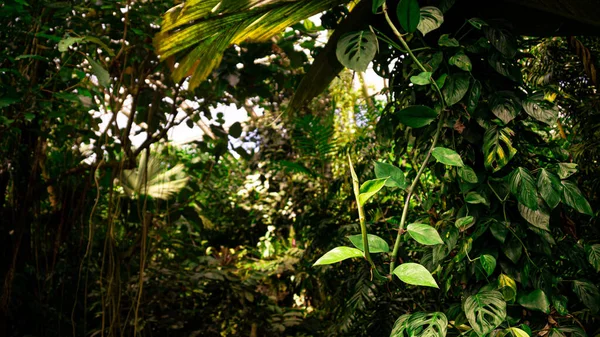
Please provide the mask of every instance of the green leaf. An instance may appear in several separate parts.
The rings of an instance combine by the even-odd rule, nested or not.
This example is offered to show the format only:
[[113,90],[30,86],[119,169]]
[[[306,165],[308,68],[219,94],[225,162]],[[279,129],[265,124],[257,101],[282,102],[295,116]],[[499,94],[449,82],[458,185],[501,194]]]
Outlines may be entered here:
[[379,9],[383,4],[386,0],[372,0],[372,12],[373,14],[377,14],[379,10]]
[[408,322],[411,316],[411,314],[404,314],[399,317],[394,323],[390,337],[405,337],[404,331],[408,328]]
[[59,52],[64,52],[68,51],[69,47],[76,43],[78,43],[84,40],[84,38],[82,37],[67,37],[61,40],[60,40],[58,44],[58,48]]
[[461,231],[463,231],[469,228],[474,225],[475,221],[474,217],[472,216],[467,216],[459,218],[455,221],[455,227],[459,229]]
[[447,77],[447,74],[445,73],[441,75],[440,76],[436,81],[435,79],[435,81],[437,85],[440,89],[444,87],[445,81]]
[[496,239],[502,243],[504,243],[506,239],[507,233],[508,235],[508,230],[504,224],[505,223],[493,219],[490,223],[490,230],[492,234]]
[[600,244],[595,244],[593,245],[589,245],[585,247],[585,249],[587,256],[588,260],[592,266],[596,269],[597,272],[600,272]]
[[415,263],[403,263],[394,269],[393,273],[402,281],[408,284],[420,286],[424,286],[436,288],[439,288],[437,284],[431,274],[426,268],[419,264]]
[[567,307],[567,297],[560,295],[554,295],[552,298],[552,304],[558,313],[563,316],[568,314],[569,313]]
[[407,183],[405,179],[405,176],[401,169],[393,165],[387,163],[379,162],[375,162],[375,174],[378,179],[387,178],[385,185],[387,187],[397,187],[403,189],[407,188]]
[[536,185],[534,179],[526,168],[518,167],[509,175],[509,183],[511,192],[517,199],[521,203],[529,208],[533,210],[538,210],[538,205],[537,190]]
[[530,334],[529,334],[523,330],[515,327],[511,327],[506,329],[500,334],[500,336],[498,337],[507,337],[507,335],[511,335],[513,337],[530,337]]
[[542,168],[539,174],[537,182],[538,191],[544,200],[551,209],[554,209],[559,203],[561,199],[563,192],[563,188],[559,178],[557,176],[543,168]]
[[489,26],[483,26],[482,28],[485,36],[495,48],[499,51],[506,57],[510,59],[514,58],[517,52],[517,42],[515,38],[508,31],[503,29],[499,29]]
[[463,307],[466,317],[474,331],[480,336],[486,335],[498,327],[506,318],[506,303],[503,299],[502,294],[497,291],[486,291],[475,295],[469,296],[464,302]]
[[370,63],[374,58],[377,52],[378,44],[376,34],[369,30],[364,30],[358,32],[348,33],[341,37],[337,44],[336,53],[337,58],[341,64],[350,69],[355,71],[362,72],[366,71]]
[[575,163],[559,163],[558,166],[558,174],[561,179],[566,179],[568,178],[577,172],[577,164]]
[[420,128],[428,125],[437,118],[438,114],[436,111],[426,106],[418,105],[410,106],[399,111],[396,115],[401,123],[408,126],[415,128]]
[[428,33],[440,27],[444,20],[443,14],[441,10],[436,7],[431,6],[427,6],[420,9],[420,20],[417,28],[424,36]]
[[484,133],[484,140],[483,149],[485,158],[484,159],[485,167],[493,172],[497,172],[498,171],[508,164],[508,163],[518,151],[512,146],[512,142],[510,137],[514,135],[513,131],[508,128],[501,128],[497,126],[492,126]]
[[573,280],[573,290],[583,304],[590,309],[592,313],[596,313],[600,311],[600,294],[597,287],[592,283],[587,281],[581,280]]
[[569,206],[573,208],[579,212],[585,214],[592,216],[594,215],[593,211],[590,205],[577,186],[573,183],[569,181],[563,180],[561,183],[563,187],[563,195],[562,201]]
[[519,212],[524,219],[534,226],[543,230],[550,231],[549,225],[550,215],[548,210],[541,199],[538,199],[538,210],[533,210],[524,205],[519,202],[518,207]]
[[527,99],[523,101],[523,107],[526,113],[537,120],[551,126],[555,125],[557,121],[558,117],[558,108],[553,104],[545,100],[544,99],[544,93],[542,92],[528,97]]
[[468,56],[462,52],[459,52],[450,58],[448,62],[450,65],[454,65],[463,70],[466,71],[470,72],[472,69],[472,64]]
[[441,147],[437,147],[432,150],[432,154],[435,159],[439,162],[446,165],[462,167],[465,166],[459,154],[454,151],[454,150],[446,148]]
[[496,260],[492,255],[484,254],[484,255],[480,256],[479,260],[482,267],[488,277],[492,275],[496,267]]
[[501,274],[498,278],[498,289],[502,294],[505,301],[509,302],[516,298],[517,290],[516,282],[512,278],[505,274]]
[[517,63],[515,63],[513,59],[507,59],[501,54],[497,52],[493,52],[488,58],[488,62],[490,66],[494,69],[500,74],[506,77],[515,82],[520,83],[522,82],[522,76],[521,69]]
[[482,86],[480,81],[476,80],[474,80],[472,85],[471,86],[467,100],[467,111],[472,114],[474,112],[478,105],[481,93]]
[[416,31],[421,17],[420,8],[417,0],[400,0],[397,9],[397,16],[401,27],[408,33],[412,33]]
[[451,106],[457,103],[464,97],[467,92],[469,88],[469,83],[470,79],[469,74],[465,73],[450,74],[447,79],[444,87],[442,91],[445,100],[447,105]]
[[527,309],[532,310],[540,311],[549,314],[550,312],[550,302],[546,294],[541,289],[537,289],[525,295],[519,296],[517,301],[519,304]]
[[521,103],[517,96],[513,93],[509,91],[503,91],[495,93],[490,99],[489,102],[492,113],[502,120],[506,124],[513,120],[521,109]]
[[380,178],[378,179],[369,180],[363,183],[360,187],[359,201],[362,206],[374,195],[386,185],[387,178]]
[[315,262],[313,266],[333,264],[344,260],[350,258],[359,257],[363,257],[363,252],[358,249],[350,247],[341,246],[335,248],[331,250],[325,254]]
[[[387,242],[383,239],[377,235],[367,234],[367,239],[369,247],[369,253],[389,253],[389,246]],[[364,252],[364,248],[363,244],[362,235],[358,233],[357,235],[353,235],[347,237],[356,248]]]
[[517,263],[519,260],[522,254],[523,248],[521,242],[514,236],[513,236],[502,246],[502,250],[504,253],[512,262]]
[[454,38],[450,38],[448,34],[445,34],[441,35],[438,41],[438,45],[440,46],[449,47],[459,47],[460,45],[458,41]]
[[472,18],[468,20],[468,21],[473,27],[477,29],[481,29],[482,27],[487,25],[487,23],[481,19],[477,18]]
[[110,86],[110,76],[107,70],[106,70],[98,63],[93,60],[89,57],[86,56],[86,57],[92,68],[92,71],[98,80],[98,82],[102,87],[107,88]]
[[229,135],[234,138],[239,138],[241,135],[243,130],[241,124],[238,122],[234,122],[229,128]]
[[457,168],[459,177],[465,182],[474,184],[478,182],[478,180],[477,176],[475,172],[470,166],[466,165],[463,165],[465,166]]
[[467,193],[465,197],[465,202],[472,204],[481,204],[488,205],[489,207],[489,202],[486,197],[477,192],[472,191],[468,193]]
[[410,316],[409,320],[408,320],[406,329],[409,336],[414,337],[445,337],[447,332],[448,321],[446,316],[441,312],[426,313],[422,312],[416,312]]
[[410,79],[411,83],[412,83],[416,85],[426,85],[431,83],[431,77],[432,73],[430,72],[421,72],[419,75],[415,76],[411,76]]
[[407,226],[407,230],[411,237],[416,241],[424,245],[435,245],[444,243],[441,238],[438,232],[431,226],[424,224],[413,223]]

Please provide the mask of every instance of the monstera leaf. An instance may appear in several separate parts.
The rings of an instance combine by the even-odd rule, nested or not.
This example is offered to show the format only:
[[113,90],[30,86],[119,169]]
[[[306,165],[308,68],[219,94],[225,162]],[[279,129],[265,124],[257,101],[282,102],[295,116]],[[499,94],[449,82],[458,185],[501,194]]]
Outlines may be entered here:
[[512,130],[508,128],[500,128],[497,126],[492,126],[484,133],[484,142],[483,146],[485,167],[493,172],[495,172],[503,168],[513,157],[518,152],[512,145],[511,138],[514,134]]
[[471,296],[467,298],[463,305],[464,312],[473,330],[480,336],[486,335],[498,327],[506,318],[506,304],[501,293],[497,291],[485,291]]
[[445,337],[447,332],[448,320],[444,313],[440,312],[427,313],[421,312],[417,312],[413,314],[406,314],[399,317],[395,323],[390,337]]

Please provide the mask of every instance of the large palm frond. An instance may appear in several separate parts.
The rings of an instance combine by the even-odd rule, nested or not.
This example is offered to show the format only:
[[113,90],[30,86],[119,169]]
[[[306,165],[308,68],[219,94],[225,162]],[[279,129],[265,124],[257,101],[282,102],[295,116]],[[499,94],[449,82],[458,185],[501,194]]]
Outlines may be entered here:
[[245,41],[254,42],[265,41],[286,28],[302,20],[326,10],[333,6],[348,1],[340,0],[189,0],[171,9],[164,15],[161,30],[155,38],[154,42],[157,52],[163,60],[178,54],[182,56],[178,66],[173,72],[174,81],[179,81],[187,76],[192,76],[189,85],[191,89],[197,87],[221,61],[224,52],[231,44],[238,44]]

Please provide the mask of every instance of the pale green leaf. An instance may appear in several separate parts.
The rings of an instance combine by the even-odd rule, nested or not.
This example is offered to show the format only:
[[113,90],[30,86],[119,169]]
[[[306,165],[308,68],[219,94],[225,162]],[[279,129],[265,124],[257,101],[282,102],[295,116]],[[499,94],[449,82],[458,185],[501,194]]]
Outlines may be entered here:
[[448,62],[451,65],[453,65],[465,71],[471,72],[472,68],[472,64],[468,56],[462,52],[459,52],[450,58]]
[[433,157],[439,162],[446,165],[462,167],[464,164],[459,154],[454,151],[454,150],[446,148],[440,147],[435,147],[432,152]]
[[341,246],[335,248],[331,250],[325,254],[314,263],[314,266],[331,264],[339,262],[349,258],[362,257],[364,253],[360,250],[355,248],[349,247]]
[[466,317],[474,331],[480,336],[486,335],[498,327],[506,318],[506,303],[503,298],[501,293],[494,291],[486,291],[468,297],[464,302],[463,307]]
[[579,166],[575,163],[559,163],[558,166],[558,174],[561,179],[566,179],[568,178],[577,172],[577,166]]
[[[367,234],[367,239],[369,247],[369,253],[389,253],[389,246],[387,242],[379,236],[371,234]],[[352,235],[347,237],[356,248],[364,252],[363,240],[361,233],[356,235]]]
[[363,183],[360,187],[359,201],[361,205],[364,205],[367,201],[384,187],[388,178],[381,178],[377,179],[369,180]]
[[421,72],[421,73],[415,76],[411,76],[410,79],[411,83],[415,84],[416,85],[427,85],[431,83],[431,77],[432,73],[430,72]]
[[424,224],[413,223],[407,226],[407,230],[410,236],[416,241],[422,244],[427,245],[431,245],[444,244],[438,232],[431,226]]
[[405,179],[405,176],[401,169],[393,165],[387,163],[379,162],[375,162],[375,174],[378,179],[387,178],[385,185],[387,187],[397,187],[403,189],[407,187],[407,183]]
[[377,36],[370,29],[357,32],[349,33],[341,37],[338,42],[336,50],[336,55],[340,63],[351,70],[362,72],[366,71],[370,63],[374,58],[377,52],[378,47]]
[[440,27],[444,20],[443,14],[441,10],[436,7],[431,6],[427,6],[420,9],[420,20],[417,28],[424,36],[428,33]]
[[403,263],[394,269],[393,273],[402,281],[408,284],[420,286],[424,286],[436,288],[439,288],[437,284],[431,274],[426,268],[419,264],[415,263]]
[[496,267],[496,259],[491,255],[485,254],[481,256],[480,256],[479,260],[482,267],[488,277],[492,275]]

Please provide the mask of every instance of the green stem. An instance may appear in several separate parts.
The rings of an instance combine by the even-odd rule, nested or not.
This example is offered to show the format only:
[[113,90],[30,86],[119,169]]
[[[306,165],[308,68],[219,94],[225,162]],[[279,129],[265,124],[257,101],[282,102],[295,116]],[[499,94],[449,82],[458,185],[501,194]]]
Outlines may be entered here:
[[[404,232],[404,227],[408,213],[411,198],[416,187],[431,157],[432,152],[436,145],[444,123],[444,119],[441,115],[438,122],[436,131],[434,135],[432,143],[422,164],[417,174],[411,184],[408,190],[398,230],[398,234],[394,246],[391,258],[390,269],[390,275],[395,268],[397,258],[401,242],[401,237]],[[384,2],[382,7],[384,15],[388,24],[406,51],[421,70],[424,72],[428,71],[418,59],[406,42],[403,37],[394,24],[389,16],[386,2]],[[446,106],[444,98],[439,87],[435,81],[430,76],[430,81],[439,95],[442,106],[442,113]]]

